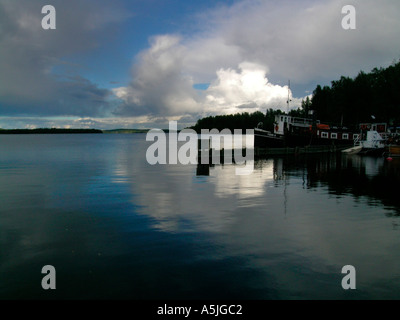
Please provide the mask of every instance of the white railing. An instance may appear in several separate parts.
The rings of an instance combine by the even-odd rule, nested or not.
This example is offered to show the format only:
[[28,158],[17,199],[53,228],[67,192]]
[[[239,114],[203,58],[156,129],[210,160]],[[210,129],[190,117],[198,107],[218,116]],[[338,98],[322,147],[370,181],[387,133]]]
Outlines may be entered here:
[[360,146],[361,145],[360,136],[361,135],[357,135],[355,139],[354,140],[354,146]]
[[314,120],[305,118],[300,118],[292,117],[291,119],[291,123],[308,124],[312,124],[312,121]]
[[389,138],[390,134],[383,132],[384,133],[379,133],[381,137],[385,140],[387,140]]

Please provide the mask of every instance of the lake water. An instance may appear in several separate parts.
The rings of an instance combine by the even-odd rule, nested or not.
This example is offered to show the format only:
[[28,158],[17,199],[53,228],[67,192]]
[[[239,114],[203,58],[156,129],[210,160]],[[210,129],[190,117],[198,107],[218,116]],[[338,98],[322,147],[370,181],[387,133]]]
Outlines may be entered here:
[[[149,165],[146,160],[146,151],[149,145],[144,134],[110,135],[20,135],[0,136],[0,299],[314,299],[400,299],[400,161],[396,159],[390,162],[383,158],[326,155],[278,157],[256,161],[252,175],[235,175],[235,165],[217,165],[207,168],[190,165]],[[41,268],[50,264],[56,268],[56,290],[43,290]],[[344,276],[341,271],[346,264],[356,268],[356,290],[343,290],[341,283]]]

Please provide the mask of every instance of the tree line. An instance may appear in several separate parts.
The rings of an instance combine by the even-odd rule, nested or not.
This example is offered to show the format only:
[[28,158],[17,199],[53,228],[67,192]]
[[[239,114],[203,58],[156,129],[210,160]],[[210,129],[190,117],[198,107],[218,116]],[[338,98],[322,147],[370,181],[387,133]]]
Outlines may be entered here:
[[375,68],[369,73],[360,71],[355,78],[345,77],[343,76],[338,80],[331,82],[331,86],[327,86],[321,87],[319,84],[314,91],[312,96],[310,108],[314,110],[317,117],[322,121],[328,121],[337,123],[354,124],[365,122],[386,122],[391,125],[395,125],[400,123],[400,102],[399,98],[400,90],[400,60],[385,68]]
[[[253,129],[256,127],[270,131],[274,130],[275,115],[287,114],[280,110],[275,110],[271,108],[266,111],[265,114],[259,111],[251,113],[246,112],[229,115],[225,115],[209,116],[198,120],[195,125],[190,128],[200,133],[202,129],[216,129],[220,131],[224,129],[229,129],[233,133],[235,129]],[[305,117],[305,106],[296,110],[291,110],[289,113],[290,116],[299,117]],[[303,105],[307,104],[303,101]]]
[[224,129],[229,129],[232,133],[236,129],[252,129],[259,124],[265,126],[265,124],[270,122],[271,119],[273,123],[273,121],[275,110],[270,109],[265,114],[259,111],[252,113],[245,112],[229,115],[224,115],[210,116],[203,118],[199,119],[196,123],[192,128],[197,132],[200,133],[201,129],[216,129],[220,131]]

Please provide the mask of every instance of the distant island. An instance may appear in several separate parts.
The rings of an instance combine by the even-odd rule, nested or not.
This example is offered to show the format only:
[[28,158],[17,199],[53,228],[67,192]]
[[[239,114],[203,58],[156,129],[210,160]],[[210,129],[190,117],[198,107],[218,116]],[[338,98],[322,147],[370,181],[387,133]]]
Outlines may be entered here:
[[111,130],[105,130],[101,131],[104,133],[111,134],[124,134],[141,133],[146,133],[151,129],[113,129]]
[[[55,128],[48,128],[26,129],[4,129],[0,128],[0,134],[104,134],[131,134],[142,133],[146,133],[151,129],[112,129],[108,130],[92,129],[77,129]],[[167,131],[169,130],[164,130]]]
[[54,128],[38,128],[36,129],[0,129],[0,134],[102,134],[103,132],[102,130],[94,129],[68,129],[62,128],[64,129]]

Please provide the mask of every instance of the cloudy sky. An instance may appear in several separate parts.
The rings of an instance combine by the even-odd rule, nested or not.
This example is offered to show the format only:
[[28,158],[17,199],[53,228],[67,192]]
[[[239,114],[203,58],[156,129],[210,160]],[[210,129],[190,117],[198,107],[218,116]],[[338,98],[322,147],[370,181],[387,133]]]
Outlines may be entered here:
[[[286,109],[289,78],[291,83],[292,108],[297,108],[304,97],[311,94],[318,84],[328,85],[342,75],[354,77],[361,70],[368,72],[375,67],[386,67],[400,58],[400,43],[398,39],[400,28],[400,2],[396,0],[328,0],[322,1],[306,0],[123,0],[0,0],[0,128],[64,127],[109,129],[114,128],[166,128],[169,120],[177,120],[180,127],[191,125],[202,116],[260,110],[264,112],[267,108]],[[56,10],[56,30],[44,30],[41,23],[44,16],[41,12],[43,5],[53,5]],[[342,29],[342,8],[350,3],[356,10],[356,30]]]

